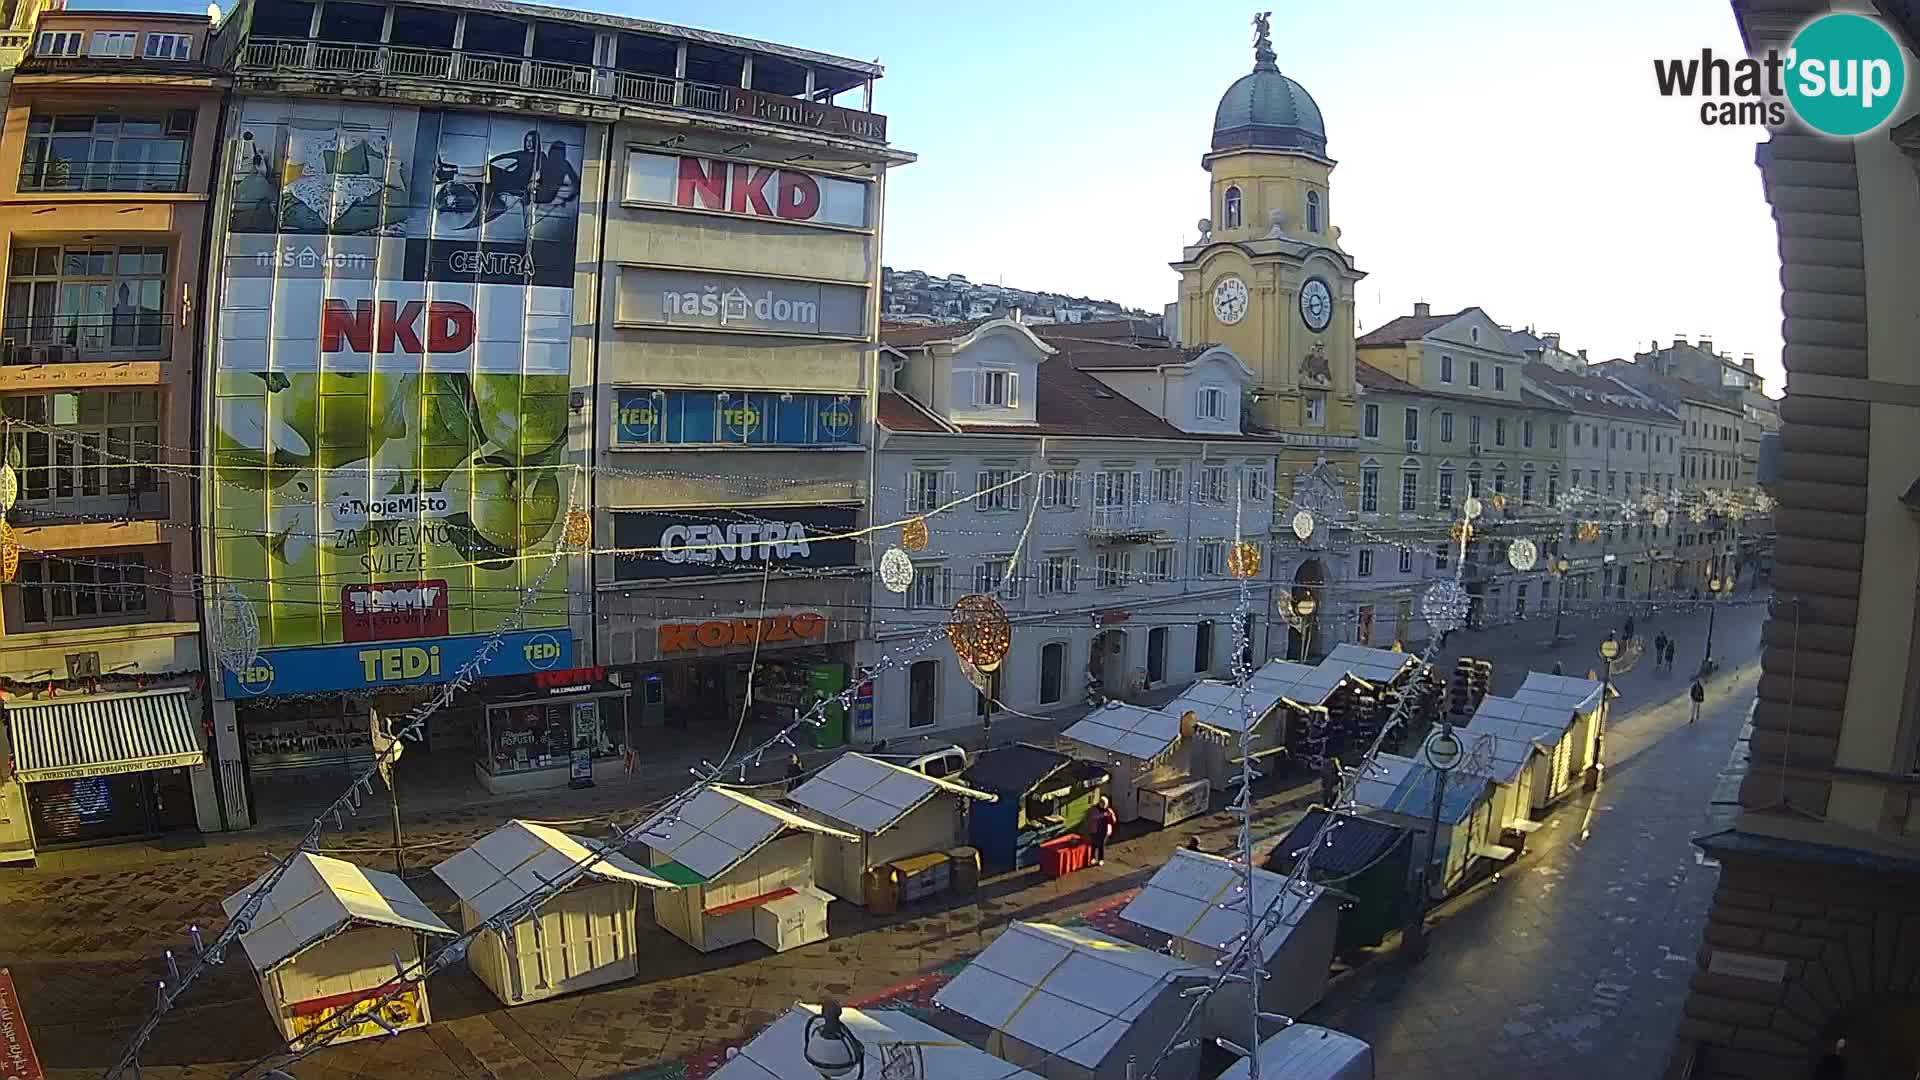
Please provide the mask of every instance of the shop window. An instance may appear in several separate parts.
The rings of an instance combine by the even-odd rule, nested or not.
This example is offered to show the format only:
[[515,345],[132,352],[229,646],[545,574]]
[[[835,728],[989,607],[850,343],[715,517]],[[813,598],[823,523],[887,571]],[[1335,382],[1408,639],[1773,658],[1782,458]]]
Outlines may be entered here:
[[22,191],[119,191],[184,192],[194,116],[193,110],[176,110],[165,113],[43,113],[30,117],[19,182]]
[[565,766],[569,761],[572,742],[572,705],[568,703],[538,703],[487,710],[488,752],[482,756],[486,767],[492,775],[504,775]]
[[937,720],[938,688],[940,661],[929,659],[915,662],[909,667],[909,727],[931,727]]
[[165,511],[160,479],[151,464],[159,462],[159,394],[148,389],[19,395],[0,400],[0,410],[7,419],[19,421],[6,435],[4,453],[17,471],[19,504],[43,517],[111,513],[133,515]]
[[1214,650],[1214,623],[1210,620],[1203,620],[1197,624],[1195,641],[1194,670],[1196,674],[1212,671]]
[[1169,632],[1167,627],[1155,627],[1148,632],[1147,677],[1149,683],[1157,684],[1166,682],[1166,667],[1168,636]]
[[1040,704],[1045,705],[1059,704],[1063,699],[1066,644],[1062,642],[1053,642],[1044,646],[1041,651],[1040,690]]
[[297,698],[269,703],[242,703],[237,707],[245,760],[250,771],[265,772],[369,762],[373,755],[370,717],[365,706],[344,698],[332,700]]
[[22,561],[17,572],[24,624],[30,625],[90,621],[116,622],[126,616],[143,616],[149,610],[148,569],[142,554],[65,554]]

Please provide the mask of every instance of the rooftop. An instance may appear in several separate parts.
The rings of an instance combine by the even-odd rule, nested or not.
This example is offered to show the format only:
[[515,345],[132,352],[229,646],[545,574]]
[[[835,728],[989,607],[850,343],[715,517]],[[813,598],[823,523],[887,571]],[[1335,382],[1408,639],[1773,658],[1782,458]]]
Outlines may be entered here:
[[1397,317],[1372,331],[1357,338],[1355,344],[1359,347],[1396,345],[1419,339],[1475,309],[1469,308],[1454,313],[1435,315],[1409,315]]

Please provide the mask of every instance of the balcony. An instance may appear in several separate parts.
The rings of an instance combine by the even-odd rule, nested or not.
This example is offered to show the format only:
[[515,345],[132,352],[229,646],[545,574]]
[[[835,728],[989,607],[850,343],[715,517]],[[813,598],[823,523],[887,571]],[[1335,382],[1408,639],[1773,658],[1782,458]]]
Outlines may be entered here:
[[188,191],[188,163],[139,161],[76,163],[57,158],[24,162],[19,178],[18,190],[24,193],[33,192],[94,193],[98,192],[179,193]]
[[123,313],[29,316],[0,321],[0,364],[9,365],[102,362],[162,361],[171,357],[173,316],[168,313],[139,311]]
[[1149,543],[1165,537],[1167,531],[1163,524],[1154,520],[1143,504],[1094,506],[1090,513],[1089,534],[1094,543],[1104,545]]
[[463,90],[486,88],[613,102],[647,108],[668,108],[744,118],[880,144],[886,143],[886,116],[777,94],[656,75],[535,59],[467,52],[463,50],[281,38],[251,38],[242,47],[236,64],[243,75],[272,75],[337,79],[365,78],[440,84]]

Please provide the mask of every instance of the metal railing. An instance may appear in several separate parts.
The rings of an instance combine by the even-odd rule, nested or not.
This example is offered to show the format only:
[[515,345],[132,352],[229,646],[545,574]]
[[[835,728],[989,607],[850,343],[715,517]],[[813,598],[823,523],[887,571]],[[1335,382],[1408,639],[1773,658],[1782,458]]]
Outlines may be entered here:
[[826,129],[873,141],[885,142],[885,116],[786,96],[659,75],[536,59],[447,49],[254,37],[241,50],[237,67],[243,72],[333,76],[383,76],[585,97],[606,98],[639,105],[677,107],[707,112],[754,116],[774,122]]
[[76,163],[54,158],[40,160],[28,159],[23,163],[19,177],[18,190],[24,192],[141,192],[158,193],[187,191],[188,162],[166,163],[138,161]]
[[95,314],[72,314],[9,318],[0,323],[0,364],[15,365],[90,362],[117,362],[167,359],[171,356],[173,320],[171,313],[143,311]]

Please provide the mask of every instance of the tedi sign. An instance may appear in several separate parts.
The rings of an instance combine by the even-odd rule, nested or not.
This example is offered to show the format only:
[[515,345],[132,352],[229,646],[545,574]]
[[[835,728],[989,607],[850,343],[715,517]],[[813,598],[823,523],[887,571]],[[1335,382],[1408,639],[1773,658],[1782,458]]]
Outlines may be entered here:
[[1653,61],[1657,90],[1664,97],[1700,98],[1699,117],[1704,126],[1784,126],[1789,108],[1811,129],[1837,137],[1852,137],[1871,132],[1887,122],[1902,98],[1906,80],[1905,53],[1884,26],[1868,16],[1837,12],[1817,18],[1799,30],[1786,53],[1769,49],[1763,56],[1727,59],[1703,48],[1698,57],[1657,58]]
[[732,161],[686,155],[667,155],[634,150],[629,153],[625,188],[627,201],[694,211],[776,219],[789,223],[856,228],[869,227],[869,183],[768,164]]

